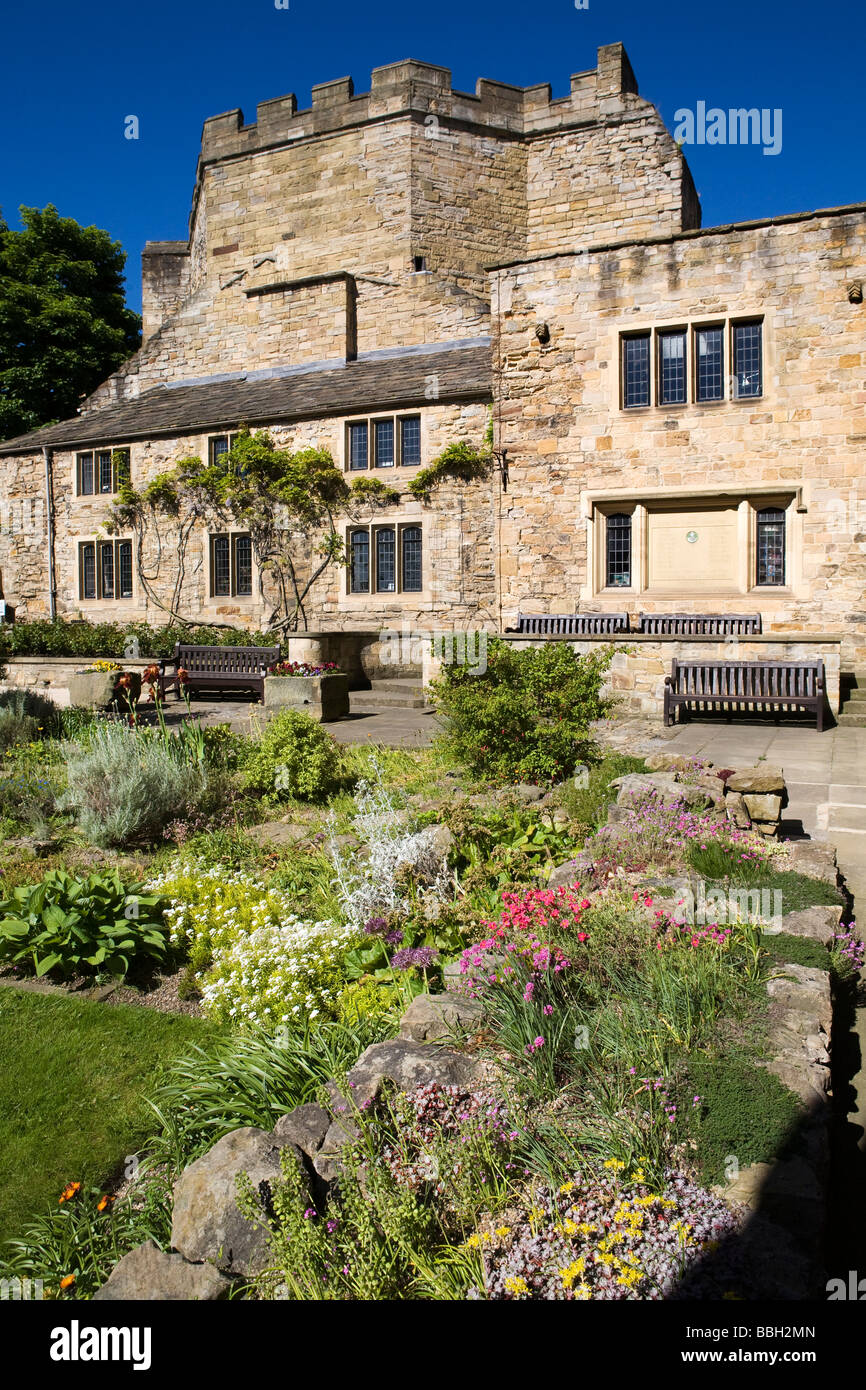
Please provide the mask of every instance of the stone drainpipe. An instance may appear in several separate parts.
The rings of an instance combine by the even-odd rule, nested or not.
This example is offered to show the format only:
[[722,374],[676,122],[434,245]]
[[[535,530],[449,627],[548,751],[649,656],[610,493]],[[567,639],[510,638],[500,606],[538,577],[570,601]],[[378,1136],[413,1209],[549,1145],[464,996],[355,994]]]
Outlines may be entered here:
[[45,465],[45,481],[47,540],[49,591],[50,617],[52,621],[56,618],[56,595],[54,553],[53,505],[51,467],[51,453],[49,448],[44,446],[42,451]]

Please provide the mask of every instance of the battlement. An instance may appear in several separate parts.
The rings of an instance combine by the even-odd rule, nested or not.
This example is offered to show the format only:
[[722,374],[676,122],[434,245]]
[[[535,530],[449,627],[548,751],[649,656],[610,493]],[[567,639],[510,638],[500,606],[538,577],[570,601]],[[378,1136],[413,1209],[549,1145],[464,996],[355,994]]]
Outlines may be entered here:
[[313,86],[311,108],[299,111],[294,93],[258,104],[255,123],[245,124],[240,108],[209,118],[203,125],[201,162],[209,163],[399,115],[436,116],[438,120],[518,136],[606,118],[628,109],[627,97],[638,97],[637,82],[622,43],[599,47],[597,68],[572,76],[570,94],[553,100],[549,83],[524,88],[479,78],[474,95],[453,90],[451,69],[408,58],[372,70],[370,91],[355,95],[352,77],[344,77]]

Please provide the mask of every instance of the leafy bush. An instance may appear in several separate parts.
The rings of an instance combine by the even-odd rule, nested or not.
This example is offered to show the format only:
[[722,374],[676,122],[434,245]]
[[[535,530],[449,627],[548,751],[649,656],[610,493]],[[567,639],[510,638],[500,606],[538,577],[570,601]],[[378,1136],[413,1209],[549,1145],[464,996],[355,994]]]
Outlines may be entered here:
[[124,886],[116,870],[78,878],[60,870],[50,870],[40,883],[15,887],[9,897],[0,901],[0,956],[19,965],[27,965],[38,977],[54,970],[63,975],[90,974],[124,976],[133,961],[163,959],[169,943],[158,897],[140,894],[136,886]]
[[438,711],[445,721],[444,748],[474,776],[501,782],[516,780],[546,783],[563,779],[592,751],[589,724],[607,713],[613,701],[601,696],[601,687],[615,649],[610,645],[579,658],[567,643],[545,643],[542,647],[519,650],[495,637],[487,643],[487,669],[479,675],[460,665],[449,665],[431,687]]
[[229,874],[220,867],[203,872],[177,865],[147,885],[172,900],[166,914],[174,943],[187,951],[207,1013],[220,1020],[264,1026],[297,1025],[303,1020],[335,1016],[338,996],[346,981],[345,954],[359,940],[357,930],[328,920],[314,922],[297,918],[292,901],[285,895],[242,873]]
[[688,1065],[689,1085],[700,1098],[700,1105],[692,1110],[693,1127],[698,1144],[698,1158],[705,1181],[722,1183],[726,1176],[726,1164],[731,1156],[735,1157],[741,1169],[753,1163],[770,1161],[781,1153],[794,1134],[802,1112],[798,1099],[776,1076],[755,1064],[754,1059],[746,1055],[730,1054],[720,1058],[691,1057]]
[[305,713],[283,709],[266,727],[251,755],[244,776],[245,785],[262,794],[268,800],[295,798],[312,801],[323,800],[336,785],[340,768],[340,750],[336,742],[318,722]]
[[59,732],[61,725],[59,710],[53,702],[32,691],[11,690],[0,693],[0,750],[16,744],[35,742],[41,737],[50,737]]
[[94,726],[88,742],[64,744],[68,789],[61,804],[72,811],[81,830],[93,843],[111,845],[161,840],[167,825],[200,809],[209,784],[206,764],[198,757],[195,743],[181,737],[163,737],[159,732],[108,721]]
[[273,633],[216,627],[183,628],[170,626],[153,627],[146,623],[121,624],[113,623],[92,623],[84,620],[66,621],[59,619],[52,621],[17,622],[0,631],[0,657],[45,655],[77,657],[110,657],[121,659],[135,654],[135,642],[140,656],[170,656],[178,641],[200,645],[258,645],[273,646],[278,644]]

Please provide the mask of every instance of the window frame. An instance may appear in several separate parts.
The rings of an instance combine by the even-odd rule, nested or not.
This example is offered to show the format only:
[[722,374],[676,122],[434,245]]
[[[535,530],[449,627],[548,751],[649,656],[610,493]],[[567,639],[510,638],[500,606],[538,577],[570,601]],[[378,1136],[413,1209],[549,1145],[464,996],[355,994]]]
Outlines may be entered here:
[[[789,508],[769,499],[761,499],[761,503],[752,502],[754,533],[754,547],[750,562],[752,588],[763,591],[784,590],[789,587],[789,549],[788,540],[789,518]],[[781,525],[781,567],[782,579],[776,582],[760,579],[761,552],[760,554],[762,527],[772,525]],[[775,514],[772,519],[761,520],[770,513]]]
[[[244,531],[221,531],[208,533],[208,597],[210,601],[226,599],[253,599],[255,590],[255,559],[252,544],[251,533]],[[216,553],[217,543],[223,541],[228,543],[228,592],[216,592]],[[238,574],[241,567],[238,558],[238,541],[248,541],[250,546],[249,565],[249,590],[240,590],[238,586]]]
[[[77,451],[75,457],[75,497],[103,497],[116,495],[123,483],[131,481],[131,446],[123,445]],[[108,461],[110,488],[103,488],[102,483],[104,462],[107,457]],[[83,486],[85,459],[89,460],[89,476],[90,486],[87,490]]]
[[216,463],[215,448],[217,441],[225,439],[229,445],[225,452],[230,452],[240,435],[240,431],[236,430],[233,431],[225,430],[207,437],[207,453],[209,466],[213,467]]
[[[421,412],[416,410],[402,413],[392,412],[355,417],[345,420],[343,437],[344,459],[344,473],[373,472],[377,470],[405,469],[422,467],[423,457],[423,429]],[[408,422],[417,422],[418,432],[418,462],[404,462],[404,425]],[[378,463],[378,427],[389,423],[392,428],[392,463]],[[365,464],[353,465],[352,432],[358,427],[366,429]]]
[[[89,602],[135,601],[135,581],[132,538],[118,537],[110,539],[97,538],[77,541],[78,569],[78,602]],[[92,552],[93,566],[93,594],[85,594],[85,554],[88,550]],[[129,559],[129,593],[119,592],[122,588],[121,577],[124,571],[122,555],[128,548]],[[111,593],[106,592],[104,558],[107,554],[111,556]]]
[[[391,599],[403,594],[417,595],[424,592],[425,571],[424,567],[425,555],[424,526],[420,520],[403,521],[385,521],[349,526],[346,532],[346,584],[345,593],[347,598],[380,596]],[[380,588],[379,552],[379,536],[389,532],[394,536],[394,588]],[[405,581],[404,537],[407,531],[418,531],[417,543],[420,548],[418,564],[420,582],[418,587],[407,588]],[[354,537],[359,535],[366,536],[366,587],[354,587]]]
[[[753,404],[766,398],[766,363],[768,327],[766,315],[761,312],[743,315],[725,315],[718,318],[692,319],[617,330],[619,410],[623,412],[653,408],[668,411],[686,408],[739,403]],[[757,348],[761,389],[755,394],[741,395],[739,391],[736,361],[737,330],[746,327],[758,329]],[[685,356],[683,399],[676,401],[663,401],[662,344],[667,335],[683,335]],[[700,355],[698,350],[699,334],[716,330],[720,336],[720,395],[699,398]],[[627,379],[626,364],[628,344],[637,341],[650,342],[647,357],[648,399],[627,405]]]

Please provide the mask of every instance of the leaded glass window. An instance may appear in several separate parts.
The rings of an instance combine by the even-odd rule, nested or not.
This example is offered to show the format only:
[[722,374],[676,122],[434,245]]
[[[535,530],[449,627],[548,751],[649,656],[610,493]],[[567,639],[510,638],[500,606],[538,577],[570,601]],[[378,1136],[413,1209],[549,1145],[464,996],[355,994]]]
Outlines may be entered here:
[[623,403],[626,408],[646,406],[650,404],[650,334],[623,338]]
[[723,379],[724,367],[723,327],[713,327],[696,330],[696,377],[697,399],[700,402],[722,401],[724,397],[724,383]]
[[762,326],[760,322],[734,324],[733,332],[733,345],[735,394],[738,399],[757,397],[762,396]]
[[608,515],[606,527],[606,587],[622,587],[631,585],[631,515],[623,513]]
[[402,532],[402,587],[404,592],[420,592],[422,588],[422,532],[420,527],[415,526],[404,528]]
[[760,586],[784,585],[786,560],[785,549],[785,512],[778,508],[764,508],[757,513],[757,544],[756,548],[757,564],[756,583]]

